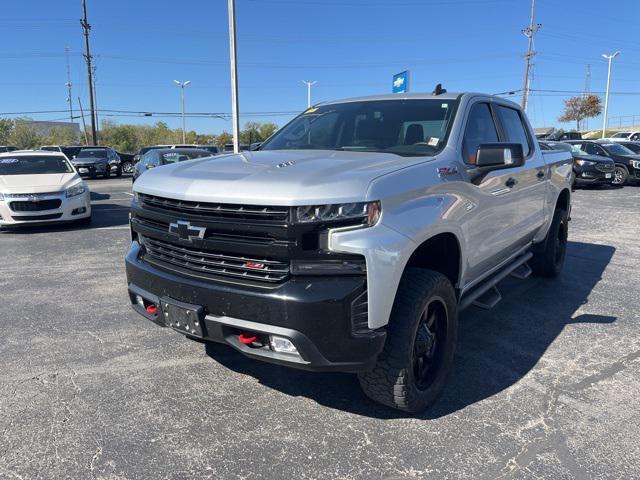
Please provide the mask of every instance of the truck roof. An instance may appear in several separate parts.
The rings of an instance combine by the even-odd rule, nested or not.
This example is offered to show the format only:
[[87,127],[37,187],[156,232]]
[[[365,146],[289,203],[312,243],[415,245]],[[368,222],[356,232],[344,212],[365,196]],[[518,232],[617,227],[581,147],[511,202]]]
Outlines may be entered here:
[[365,101],[402,100],[418,100],[425,99],[448,100],[454,100],[459,99],[462,95],[471,96],[494,97],[508,103],[513,103],[511,100],[493,95],[479,92],[448,92],[437,95],[429,92],[416,92],[418,93],[396,94],[387,94],[355,97],[338,100],[333,100],[319,103],[316,105],[328,105],[342,103]]

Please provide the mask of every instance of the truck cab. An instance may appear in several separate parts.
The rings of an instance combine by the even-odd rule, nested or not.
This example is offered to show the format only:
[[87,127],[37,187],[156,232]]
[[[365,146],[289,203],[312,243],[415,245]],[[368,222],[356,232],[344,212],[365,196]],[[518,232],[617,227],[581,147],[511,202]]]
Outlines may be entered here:
[[356,372],[364,392],[379,403],[415,413],[431,405],[441,390],[453,362],[457,333],[457,311],[472,305],[488,309],[501,298],[496,285],[508,274],[556,276],[561,272],[566,249],[572,175],[572,156],[563,150],[542,152],[523,111],[509,100],[477,93],[448,93],[439,88],[432,94],[385,95],[322,103],[304,111],[254,151],[158,167],[136,181],[131,212],[132,243],[126,259],[130,301],[136,311],[157,324],[194,338],[224,343],[253,358],[307,370]]

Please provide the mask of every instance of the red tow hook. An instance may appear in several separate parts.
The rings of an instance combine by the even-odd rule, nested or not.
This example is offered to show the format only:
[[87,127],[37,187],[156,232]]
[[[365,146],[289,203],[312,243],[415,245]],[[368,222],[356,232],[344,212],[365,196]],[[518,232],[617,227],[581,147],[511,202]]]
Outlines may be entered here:
[[151,304],[146,307],[146,312],[151,315],[156,315],[158,310],[156,305],[152,304]]
[[238,338],[239,342],[246,345],[249,345],[257,341],[257,336],[244,332],[238,336]]

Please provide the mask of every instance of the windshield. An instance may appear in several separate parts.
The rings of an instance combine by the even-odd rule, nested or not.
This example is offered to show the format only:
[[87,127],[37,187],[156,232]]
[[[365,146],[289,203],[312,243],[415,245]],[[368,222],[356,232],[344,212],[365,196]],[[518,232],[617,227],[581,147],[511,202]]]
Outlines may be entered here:
[[619,155],[634,155],[634,152],[626,147],[622,145],[616,144],[608,144],[603,146],[611,153]]
[[586,151],[582,149],[580,144],[574,144],[572,145],[571,146],[571,151],[574,156],[580,156],[589,155]]
[[211,156],[209,152],[180,151],[179,151],[174,151],[161,154],[162,164],[169,164],[193,159],[207,156]]
[[626,138],[631,134],[624,132],[620,132],[613,135],[612,138]]
[[22,175],[45,174],[60,174],[73,173],[73,169],[65,158],[56,156],[21,156],[17,157],[0,157],[0,175]]
[[81,158],[107,158],[108,154],[107,149],[83,149],[77,154],[76,158],[80,159]]
[[450,100],[424,99],[422,100],[389,100],[350,102],[309,108],[277,133],[261,146],[259,150],[284,150],[291,149],[336,150],[363,152],[382,152],[408,156],[432,155],[441,150],[445,145],[458,101]]

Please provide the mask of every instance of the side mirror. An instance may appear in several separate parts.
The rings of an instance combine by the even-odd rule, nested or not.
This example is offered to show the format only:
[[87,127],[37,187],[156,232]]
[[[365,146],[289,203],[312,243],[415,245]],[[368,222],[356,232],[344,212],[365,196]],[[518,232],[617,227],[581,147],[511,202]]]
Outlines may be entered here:
[[263,142],[255,142],[257,143],[252,143],[249,148],[249,150],[253,151],[258,150],[262,143]]
[[517,167],[523,165],[525,160],[522,145],[518,143],[490,143],[479,145],[476,155],[476,167],[485,171]]

